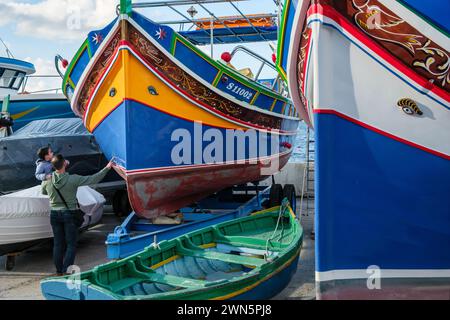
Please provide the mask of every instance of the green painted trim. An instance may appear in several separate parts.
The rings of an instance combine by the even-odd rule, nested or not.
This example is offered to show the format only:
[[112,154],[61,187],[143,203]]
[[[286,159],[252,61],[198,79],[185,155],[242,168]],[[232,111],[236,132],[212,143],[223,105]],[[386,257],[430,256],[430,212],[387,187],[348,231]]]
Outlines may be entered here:
[[[203,59],[229,76],[235,75],[235,80],[242,83],[256,91],[259,91],[267,95],[272,98],[287,101],[289,101],[283,97],[275,92],[269,90],[262,85],[256,82],[250,82],[250,80],[235,70],[232,69],[223,64],[217,62],[200,50],[187,40],[181,36],[177,34],[176,36],[176,40],[181,42],[192,50]],[[232,73],[232,75],[229,74]]]
[[177,37],[176,37],[175,33],[173,33],[171,41],[171,47],[170,51],[173,56],[175,56],[176,45],[176,41]]
[[7,113],[9,108],[10,100],[10,96],[9,94],[5,96],[2,103],[2,111],[3,113]]
[[279,38],[277,49],[277,57],[276,68],[278,72],[281,76],[283,80],[287,83],[287,78],[286,71],[282,68],[281,63],[282,65],[282,49],[284,45],[285,41],[285,40],[287,13],[291,4],[291,0],[286,0],[285,6],[283,8],[281,20],[282,22],[279,27],[279,35],[278,40]]
[[80,47],[77,52],[76,52],[69,65],[64,76],[63,82],[62,85],[62,90],[66,95],[66,91],[65,88],[69,78],[69,76],[73,70],[73,69],[75,65],[76,64],[85,48],[85,47],[89,47],[88,40],[89,39],[85,39],[85,40]]
[[87,50],[89,58],[90,58],[91,60],[92,56],[91,48],[88,42],[87,46]]
[[398,3],[421,18],[422,19],[435,29],[448,37],[450,37],[450,33],[445,30],[439,26],[437,25],[428,18],[406,3],[401,0],[397,0]]

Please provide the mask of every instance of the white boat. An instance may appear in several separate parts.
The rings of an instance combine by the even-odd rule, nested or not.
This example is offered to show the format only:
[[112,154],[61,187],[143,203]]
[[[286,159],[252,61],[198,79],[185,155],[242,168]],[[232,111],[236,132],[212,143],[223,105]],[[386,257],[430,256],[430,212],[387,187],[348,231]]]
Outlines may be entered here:
[[[73,118],[75,117],[66,98],[61,92],[61,88],[53,88],[35,91],[28,91],[29,85],[34,79],[44,79],[59,78],[61,75],[35,75],[35,67],[32,63],[14,58],[8,48],[6,48],[6,56],[0,56],[0,116],[6,116],[11,117],[14,123],[12,129],[16,130],[35,120],[59,118]],[[55,70],[59,72],[59,67],[62,63],[63,59],[58,56],[55,59]]]
[[[41,193],[41,185],[6,195],[0,197],[0,256],[3,255],[19,252],[31,247],[45,240],[52,238],[53,234],[50,222],[50,209],[49,198]],[[105,199],[101,194],[89,187],[86,186],[78,188],[77,197],[81,209],[85,214],[85,221],[80,229],[84,230],[97,224],[102,218]]]

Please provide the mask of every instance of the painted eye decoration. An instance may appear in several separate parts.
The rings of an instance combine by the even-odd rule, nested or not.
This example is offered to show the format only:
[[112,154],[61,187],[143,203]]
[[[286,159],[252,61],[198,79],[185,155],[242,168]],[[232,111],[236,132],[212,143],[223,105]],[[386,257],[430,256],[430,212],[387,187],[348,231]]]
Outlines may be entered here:
[[153,86],[149,86],[148,88],[148,92],[152,95],[159,95],[157,91]]
[[409,115],[413,115],[415,114],[419,115],[423,115],[423,113],[419,107],[417,106],[416,102],[411,99],[407,98],[402,98],[404,99],[400,99],[397,103],[397,106],[401,108],[403,112]]

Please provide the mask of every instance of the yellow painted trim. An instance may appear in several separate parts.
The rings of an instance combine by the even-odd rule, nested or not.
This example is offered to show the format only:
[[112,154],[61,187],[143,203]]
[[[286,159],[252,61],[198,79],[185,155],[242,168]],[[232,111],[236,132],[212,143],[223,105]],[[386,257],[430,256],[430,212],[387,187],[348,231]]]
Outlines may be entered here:
[[[179,255],[175,255],[171,257],[156,264],[150,267],[153,269],[156,269],[162,266],[180,258],[182,257]],[[216,243],[208,243],[210,244],[205,244],[200,246],[201,248],[206,249],[214,247],[218,246],[217,245]]]
[[271,106],[270,109],[270,111],[274,111],[273,110],[278,100],[276,99],[274,99],[274,101]]
[[285,114],[285,109],[287,105],[287,103],[286,101],[283,105],[281,112],[281,114],[285,115],[283,114]]
[[12,119],[15,120],[19,119],[29,114],[39,108],[39,106],[37,107],[35,107],[28,110],[26,110],[22,112],[12,115],[11,116]]
[[243,266],[251,269],[255,269],[256,267],[257,266],[247,265],[243,265]]
[[274,212],[276,210],[278,211],[280,206],[276,206],[271,208],[270,208],[260,211],[256,211],[258,212],[251,213],[251,216],[262,214],[270,212]]
[[258,281],[253,284],[243,288],[239,290],[223,296],[213,298],[213,299],[210,300],[226,300],[234,297],[238,295],[249,291],[257,286],[263,282],[271,278],[289,266],[295,259],[299,254],[301,250],[302,246],[300,246],[300,247],[292,258],[289,259],[285,264],[281,266],[274,272],[268,275],[264,278]]
[[180,257],[179,255],[175,255],[171,257],[156,264],[150,267],[150,268],[155,269],[156,269],[175,260],[179,259]]
[[220,70],[217,74],[215,78],[212,83],[212,84],[215,88],[217,86],[221,76],[223,75],[223,71]]
[[206,249],[215,247],[218,245],[215,243],[212,243],[208,244],[200,245],[201,248]]
[[296,214],[295,213],[289,205],[289,211],[291,215],[294,219],[296,218]]
[[261,92],[257,91],[250,103],[250,105],[253,105],[256,101],[260,94],[260,93]]
[[76,86],[70,77],[69,75],[68,80],[69,84],[73,87],[71,88],[75,88]]

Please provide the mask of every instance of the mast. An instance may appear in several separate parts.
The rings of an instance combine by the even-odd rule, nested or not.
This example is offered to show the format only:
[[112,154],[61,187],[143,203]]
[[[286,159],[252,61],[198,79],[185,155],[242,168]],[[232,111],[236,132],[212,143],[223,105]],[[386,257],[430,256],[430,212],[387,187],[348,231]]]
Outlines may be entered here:
[[127,14],[129,16],[131,15],[132,9],[132,0],[120,0],[120,14]]
[[[121,16],[123,14],[127,15],[131,18],[132,10],[132,0],[120,0],[120,12]],[[127,23],[126,19],[122,19],[121,22],[121,40],[128,40],[128,32]]]

